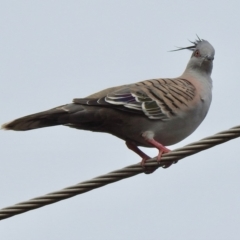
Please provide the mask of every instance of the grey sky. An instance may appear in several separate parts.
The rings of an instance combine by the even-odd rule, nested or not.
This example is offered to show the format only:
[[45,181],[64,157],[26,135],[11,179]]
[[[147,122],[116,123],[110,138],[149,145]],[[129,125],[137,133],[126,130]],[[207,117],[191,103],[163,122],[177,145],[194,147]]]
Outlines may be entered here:
[[[177,46],[189,46],[188,40],[195,40],[197,34],[202,38],[207,40],[215,47],[216,53],[212,77],[214,86],[212,105],[206,118],[199,128],[189,137],[170,149],[176,148],[240,124],[240,115],[239,104],[240,100],[239,45],[240,41],[239,14],[240,2],[231,0],[224,3],[217,1],[152,1],[101,1],[10,1],[0,0],[0,81],[1,85],[0,104],[0,124],[4,123],[18,117],[44,110],[69,102],[76,97],[83,97],[105,88],[157,77],[177,77],[183,72],[190,57],[190,51],[168,53]],[[189,240],[196,239],[239,239],[240,231],[240,173],[240,138],[190,157],[166,170],[160,169],[151,175],[143,174],[64,201],[4,220],[0,222],[0,238],[6,240],[27,239],[139,239]],[[0,153],[0,208],[51,192],[140,161],[139,157],[127,149],[123,141],[107,134],[73,130],[61,126],[25,132],[0,131],[1,148]],[[145,152],[152,156],[156,156],[157,150],[144,148]]]

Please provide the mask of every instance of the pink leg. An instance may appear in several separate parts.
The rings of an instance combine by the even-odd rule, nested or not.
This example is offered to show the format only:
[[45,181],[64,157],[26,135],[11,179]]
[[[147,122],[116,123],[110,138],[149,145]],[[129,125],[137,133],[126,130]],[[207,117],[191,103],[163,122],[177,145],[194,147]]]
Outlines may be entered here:
[[150,159],[150,157],[140,150],[133,142],[127,141],[126,140],[126,144],[129,149],[133,151],[137,154],[142,158],[141,165],[145,170],[144,172],[147,174],[149,174],[155,171],[158,168],[145,169],[145,164],[148,159]]
[[126,140],[126,144],[129,149],[133,151],[141,157],[142,157],[142,160],[141,165],[144,166],[144,165],[146,161],[146,160],[150,159],[150,157],[140,150],[133,142],[127,141]]
[[[143,136],[146,141],[153,146],[159,150],[159,153],[157,157],[157,162],[160,162],[161,160],[162,155],[171,151],[171,150],[167,148],[160,143],[153,139],[154,138],[149,138],[145,136]],[[140,150],[133,142],[127,141],[126,140],[126,144],[129,149],[133,151],[141,157],[142,157],[142,159],[141,163],[142,167],[146,167],[144,166],[147,160],[151,158],[150,157]],[[170,162],[164,165],[163,168],[167,168],[171,166],[173,163],[177,163],[177,160],[176,162],[172,161],[174,162]],[[153,172],[158,168],[151,168],[151,170],[147,170],[144,172],[148,174]]]
[[157,161],[161,162],[160,161],[163,153],[167,153],[171,151],[171,150],[167,148],[155,140],[153,139],[147,139],[145,140],[153,146],[156,147],[159,151],[159,153],[157,157]]
[[[171,150],[167,148],[158,142],[156,140],[152,139],[145,138],[145,140],[153,146],[157,148],[159,151],[159,153],[157,157],[157,161],[160,162],[161,160],[162,155],[165,153],[167,153],[171,151]],[[167,168],[171,166],[174,162],[169,162],[169,163],[164,165],[163,168]]]

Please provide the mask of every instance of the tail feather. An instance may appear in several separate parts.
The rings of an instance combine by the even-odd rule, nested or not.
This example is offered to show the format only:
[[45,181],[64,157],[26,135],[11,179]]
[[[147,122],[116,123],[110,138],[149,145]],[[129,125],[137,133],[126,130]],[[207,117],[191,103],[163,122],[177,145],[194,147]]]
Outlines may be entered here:
[[23,131],[52,126],[59,125],[67,123],[63,121],[65,120],[68,114],[68,110],[63,107],[65,106],[61,106],[56,108],[30,115],[20,118],[4,124],[1,127],[2,129],[7,130]]

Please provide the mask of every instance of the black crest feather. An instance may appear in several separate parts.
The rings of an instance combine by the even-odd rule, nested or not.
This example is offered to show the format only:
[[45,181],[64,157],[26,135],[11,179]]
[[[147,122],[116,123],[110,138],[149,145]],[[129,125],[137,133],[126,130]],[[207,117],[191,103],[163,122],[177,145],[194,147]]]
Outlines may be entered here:
[[171,52],[183,50],[188,49],[186,50],[194,51],[195,50],[197,45],[198,45],[199,41],[200,42],[204,40],[202,38],[201,40],[197,34],[197,39],[194,41],[188,41],[194,45],[187,47],[177,47],[177,49],[169,51]]

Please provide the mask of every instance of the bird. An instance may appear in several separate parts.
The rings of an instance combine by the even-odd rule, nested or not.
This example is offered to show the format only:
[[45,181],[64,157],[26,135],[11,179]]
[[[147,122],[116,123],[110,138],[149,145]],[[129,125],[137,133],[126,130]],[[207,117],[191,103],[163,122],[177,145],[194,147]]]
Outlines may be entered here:
[[[179,77],[173,78],[156,78],[106,89],[83,98],[77,98],[73,99],[72,103],[59,106],[46,111],[41,112],[22,117],[2,125],[2,129],[8,130],[23,131],[60,125],[82,130],[87,130],[95,132],[103,132],[111,134],[125,141],[128,148],[136,153],[142,158],[141,163],[144,169],[145,163],[150,157],[138,148],[140,147],[154,147],[158,149],[157,161],[160,162],[162,155],[170,151],[166,146],[170,146],[179,142],[187,137],[194,132],[207,115],[212,99],[212,81],[211,76],[215,51],[213,47],[207,40],[201,39],[197,36],[196,41],[190,41],[192,45],[188,47],[180,47],[172,51],[187,50],[191,50],[192,52],[190,59],[183,73]],[[170,162],[162,167],[168,167],[174,162]],[[150,173],[154,171],[148,169],[144,173]]]

